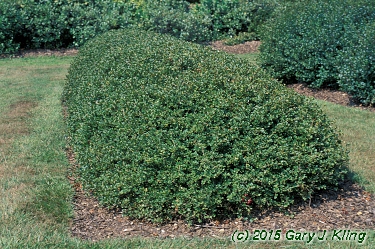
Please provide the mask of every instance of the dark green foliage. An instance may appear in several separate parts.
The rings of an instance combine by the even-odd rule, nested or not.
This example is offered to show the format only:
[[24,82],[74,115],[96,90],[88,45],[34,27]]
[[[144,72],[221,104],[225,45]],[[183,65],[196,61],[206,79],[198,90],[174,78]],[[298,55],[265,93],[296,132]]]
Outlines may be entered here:
[[273,0],[257,0],[253,1],[243,0],[227,0],[223,1],[203,0],[199,3],[198,1],[172,0],[67,0],[19,0],[15,1],[0,1],[0,53],[8,53],[16,51],[19,47],[24,48],[58,48],[62,47],[81,46],[88,40],[108,30],[134,26],[142,29],[155,31],[161,33],[166,33],[187,41],[201,42],[230,37],[242,32],[252,33],[252,39],[259,39],[259,28],[270,16],[278,5]]
[[340,58],[338,83],[342,90],[350,93],[355,98],[359,100],[366,105],[375,105],[375,18],[372,22],[365,24],[359,29],[353,29],[347,32],[347,37],[348,45],[340,52]]
[[164,34],[169,34],[184,40],[198,42],[212,40],[211,20],[209,17],[205,16],[198,12],[190,11],[190,7],[189,3],[183,0],[164,0],[160,1],[148,0],[143,8],[143,25],[145,29],[155,31]]
[[[374,32],[371,32],[370,24],[375,22],[375,6],[371,0],[354,1],[350,0],[337,0],[333,1],[319,0],[288,5],[280,11],[263,31],[260,60],[262,66],[270,71],[275,77],[291,82],[298,81],[307,83],[316,88],[329,86],[335,88],[339,88],[352,94],[364,104],[371,104],[375,95],[373,75],[374,61],[367,57],[373,50],[372,42],[375,38]],[[361,38],[363,33],[370,35]]]
[[13,53],[19,49],[20,44],[14,41],[14,34],[13,30],[16,29],[20,29],[20,25],[17,20],[18,19],[16,7],[6,2],[0,1],[0,53]]
[[211,27],[213,34],[213,39],[219,39],[231,36],[235,36],[240,32],[248,32],[258,34],[258,30],[263,23],[270,17],[277,5],[276,5],[274,1],[262,0],[251,1],[247,0],[201,0],[200,3],[194,6],[194,10],[202,15],[206,16],[211,22]]
[[69,111],[67,124],[73,147],[80,165],[80,172],[85,188],[92,191],[104,205],[121,207],[125,215],[159,222],[181,217],[191,221],[200,221],[212,218],[249,215],[253,205],[245,204],[250,198],[257,207],[287,207],[302,198],[307,199],[315,191],[336,185],[343,176],[347,157],[329,121],[314,102],[296,94],[283,86],[259,68],[244,60],[194,44],[178,40],[170,36],[136,30],[110,31],[94,39],[81,48],[70,69],[63,97]]
[[136,8],[134,4],[119,1],[107,0],[98,1],[94,0],[19,0],[19,1],[0,2],[0,53],[7,52],[13,52],[20,47],[25,48],[55,48],[75,46],[79,46],[95,36],[111,29],[117,29],[126,27],[136,21]]
[[143,8],[143,18],[145,29],[152,30],[161,33],[166,33],[188,41],[206,41],[215,40],[227,37],[236,36],[241,32],[249,32],[253,34],[251,39],[259,39],[258,31],[261,26],[271,15],[277,6],[273,1],[265,0],[250,1],[244,0],[226,0],[222,1],[210,0],[203,0],[198,3],[193,4],[183,0],[163,0],[161,1],[147,0]]
[[[73,4],[70,2],[64,10],[64,13],[69,24],[69,32],[73,39],[73,46],[77,47],[82,45],[87,41],[97,35],[109,30],[125,28],[137,22],[136,12],[137,10],[135,5],[126,1],[100,0],[102,1],[92,0],[84,1],[80,4]],[[63,3],[60,8],[63,7]]]

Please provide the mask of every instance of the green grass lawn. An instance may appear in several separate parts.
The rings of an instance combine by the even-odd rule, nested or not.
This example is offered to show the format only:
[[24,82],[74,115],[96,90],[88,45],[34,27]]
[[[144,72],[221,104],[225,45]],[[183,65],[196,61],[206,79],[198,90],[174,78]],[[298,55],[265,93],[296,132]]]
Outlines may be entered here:
[[246,59],[250,61],[255,64],[256,62],[257,56],[258,58],[259,53],[248,53],[246,54],[237,54],[236,56],[239,58]]
[[[142,238],[124,239],[111,239],[95,243],[70,237],[69,226],[73,213],[72,199],[73,191],[66,177],[69,166],[65,153],[64,124],[60,99],[67,70],[73,57],[36,57],[34,58],[8,59],[0,60],[0,199],[0,248],[375,248],[370,244],[375,244],[374,233],[362,247],[354,242],[337,242],[331,241],[309,245],[295,242],[278,242],[233,244],[229,238],[219,239],[196,238],[192,239],[146,239]],[[357,174],[357,179],[368,189],[375,193],[375,159],[373,154],[375,141],[375,113],[348,108],[325,102],[318,101],[324,110],[342,132],[342,140],[349,144],[350,154],[350,169]],[[251,54],[248,58],[255,61],[255,57]]]

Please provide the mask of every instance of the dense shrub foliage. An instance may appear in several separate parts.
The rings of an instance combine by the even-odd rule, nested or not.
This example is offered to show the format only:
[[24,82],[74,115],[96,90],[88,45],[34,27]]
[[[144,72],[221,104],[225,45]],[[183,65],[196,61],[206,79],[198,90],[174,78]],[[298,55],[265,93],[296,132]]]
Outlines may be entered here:
[[314,102],[296,94],[283,86],[259,68],[246,61],[209,48],[175,39],[170,36],[136,30],[109,31],[84,45],[70,67],[63,98],[68,110],[67,124],[70,138],[80,166],[80,174],[85,188],[92,191],[104,205],[121,207],[125,215],[161,222],[181,217],[191,221],[198,221],[225,216],[247,216],[254,205],[261,207],[287,207],[300,198],[308,198],[315,191],[336,185],[343,176],[347,157],[331,124]]
[[[372,22],[366,23],[359,29],[352,29],[346,33],[348,44],[340,53],[340,63],[338,66],[339,75],[338,76],[338,83],[342,90],[348,92],[364,104],[375,105],[375,19]],[[375,14],[372,16],[375,18]]]
[[19,48],[55,48],[75,46],[80,46],[97,35],[109,30],[132,26],[161,33],[166,33],[188,41],[202,42],[217,39],[233,37],[241,33],[250,33],[240,38],[259,39],[259,29],[279,5],[271,0],[206,0],[196,1],[174,0],[47,0],[16,0],[14,1],[0,1],[0,53],[10,53],[15,51]]
[[185,40],[197,42],[208,41],[212,39],[213,33],[211,26],[211,19],[209,17],[197,12],[191,11],[191,6],[187,1],[181,0],[161,0],[163,1],[145,0],[147,1],[143,9],[143,25],[144,29],[158,32],[164,34],[169,34],[182,39]]
[[136,4],[129,2],[106,0],[97,1],[93,0],[84,1],[80,0],[20,0],[18,1],[0,1],[0,53],[8,53],[15,52],[19,47],[26,48],[56,48],[82,45],[88,40],[99,34],[112,29],[125,28],[136,21]]
[[332,1],[321,0],[291,5],[282,9],[264,30],[262,42],[260,59],[262,66],[269,69],[275,77],[292,82],[296,80],[308,83],[313,87],[328,86],[341,89],[350,93],[364,104],[375,104],[374,61],[373,57],[375,36],[373,29],[375,21],[375,6],[373,1],[369,0],[354,1],[350,0],[338,0]]
[[238,0],[201,0],[200,3],[194,6],[194,11],[206,17],[210,20],[214,39],[224,38],[230,36],[235,36],[240,32],[246,32],[258,34],[258,29],[269,17],[272,13],[276,5],[274,1],[270,1],[264,0],[260,1]]
[[[141,17],[143,28],[161,33],[166,33],[188,41],[200,42],[228,38],[234,38],[230,42],[243,42],[249,40],[255,40],[259,39],[259,32],[264,22],[269,19],[275,9],[290,1],[284,0],[279,4],[271,0],[204,0],[196,1],[174,0],[163,0],[159,1],[151,0],[145,0],[139,5],[142,12]],[[235,38],[240,34],[238,39]]]
[[19,43],[15,42],[15,35],[13,31],[13,30],[18,29],[20,29],[20,25],[17,21],[17,10],[15,6],[11,6],[8,2],[0,1],[0,53],[10,53],[18,50],[20,45]]

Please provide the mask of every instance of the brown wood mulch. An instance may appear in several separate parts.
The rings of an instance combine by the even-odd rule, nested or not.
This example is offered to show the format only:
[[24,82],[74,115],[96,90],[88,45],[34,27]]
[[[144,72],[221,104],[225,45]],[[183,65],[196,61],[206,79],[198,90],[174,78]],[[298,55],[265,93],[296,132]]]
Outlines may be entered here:
[[364,106],[356,101],[353,97],[346,93],[341,91],[329,89],[313,89],[308,87],[307,84],[303,83],[295,83],[297,84],[293,84],[287,85],[287,87],[291,88],[298,93],[299,93],[303,95],[330,102],[348,107],[365,110],[372,112],[375,112],[375,106]]
[[221,50],[229,53],[236,54],[241,54],[248,53],[257,52],[260,45],[260,41],[248,41],[242,44],[240,44],[232,46],[228,46],[222,41],[215,41],[209,44],[213,49],[217,50]]
[[[100,206],[96,199],[85,194],[75,179],[71,179],[75,184],[76,194],[74,199],[75,213],[71,228],[72,235],[93,241],[113,237],[132,237],[136,236],[161,238],[190,237],[229,237],[235,230],[280,229],[285,233],[287,229],[294,229],[300,231],[317,231],[348,228],[354,230],[375,229],[375,197],[353,182],[347,181],[341,184],[338,191],[330,190],[316,194],[308,203],[300,203],[290,208],[289,214],[270,210],[266,211],[254,210],[253,222],[245,221],[240,219],[219,221],[213,221],[203,224],[187,225],[183,220],[179,220],[161,225],[152,224],[146,221],[133,220],[122,215],[121,210],[109,210]],[[299,93],[343,105],[365,108],[355,104],[347,94],[337,91],[327,90],[313,90],[302,84],[294,84],[289,86]],[[237,54],[257,51],[260,42],[250,42],[234,46],[226,46],[221,41],[210,44],[215,49]],[[68,155],[72,164],[75,164],[73,154],[69,150]],[[373,111],[375,108],[366,108]]]
[[[121,237],[126,238],[138,236],[144,237],[167,238],[184,237],[188,238],[197,237],[210,237],[227,238],[236,230],[248,230],[263,229],[267,230],[281,229],[284,233],[289,229],[301,231],[317,231],[347,228],[353,230],[375,229],[375,196],[349,180],[341,183],[338,191],[329,190],[315,194],[310,201],[297,204],[289,209],[288,214],[272,210],[264,211],[254,210],[252,222],[239,219],[231,220],[213,221],[202,224],[187,225],[183,220],[178,220],[162,225],[157,225],[144,221],[131,219],[122,215],[121,210],[110,210],[101,206],[96,199],[89,194],[84,192],[74,171],[78,166],[74,158],[74,154],[71,149],[67,149],[67,156],[71,165],[72,174],[67,177],[76,191],[73,199],[74,213],[70,228],[72,235],[84,239],[95,241],[108,238]],[[366,108],[355,104],[347,94],[337,91],[327,90],[313,90],[302,84],[288,85],[299,93],[343,105],[374,111],[375,108]],[[250,42],[234,46],[226,46],[221,42],[214,42],[211,46],[215,49],[222,50],[232,53],[245,53],[257,51],[260,42]],[[23,51],[19,56],[23,57],[43,55],[73,55],[77,53],[76,49],[58,51],[46,50]]]
[[29,57],[46,56],[70,56],[75,55],[78,53],[78,49],[74,48],[64,48],[60,49],[38,49],[26,50],[22,49],[17,52],[17,53],[10,55],[4,54],[0,54],[0,58],[25,58]]
[[[252,231],[257,229],[272,230],[279,229],[284,233],[290,229],[297,231],[319,231],[337,229],[347,229],[354,230],[375,229],[375,199],[373,195],[365,191],[359,186],[349,181],[341,183],[338,191],[329,190],[315,194],[309,202],[299,203],[289,209],[287,214],[272,210],[261,211],[255,209],[253,216],[254,221],[250,222],[239,219],[231,220],[212,221],[204,224],[187,225],[183,220],[178,220],[165,224],[157,225],[144,221],[131,219],[122,215],[121,210],[112,210],[102,207],[95,198],[84,192],[74,173],[69,178],[75,190],[75,195],[73,201],[75,214],[71,226],[71,232],[73,236],[94,241],[116,237],[138,237],[170,238],[183,237],[187,238],[198,237],[215,237],[219,238],[228,237],[236,230],[242,231],[246,229]],[[75,162],[73,152],[68,148],[67,155],[74,170],[79,166]]]

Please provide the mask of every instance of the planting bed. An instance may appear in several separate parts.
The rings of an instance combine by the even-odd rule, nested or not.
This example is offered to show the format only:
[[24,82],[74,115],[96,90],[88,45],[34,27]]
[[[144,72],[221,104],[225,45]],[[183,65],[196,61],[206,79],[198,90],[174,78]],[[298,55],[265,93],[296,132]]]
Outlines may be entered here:
[[[74,200],[74,208],[75,212],[71,228],[72,235],[83,239],[97,241],[103,239],[118,237],[131,237],[140,236],[144,237],[165,238],[186,237],[184,238],[201,237],[210,237],[223,238],[228,237],[236,230],[242,230],[246,229],[251,230],[260,229],[271,230],[280,229],[285,233],[288,229],[307,231],[313,231],[330,230],[342,228],[349,228],[353,230],[375,229],[375,200],[374,196],[360,188],[358,185],[348,181],[342,184],[337,192],[331,191],[316,195],[312,198],[311,203],[300,203],[294,206],[290,210],[290,215],[270,210],[262,212],[255,210],[254,215],[255,220],[252,222],[237,220],[231,220],[213,221],[204,224],[189,226],[182,220],[172,222],[162,225],[156,225],[146,222],[138,220],[133,220],[122,216],[121,210],[109,210],[100,206],[97,200],[83,192],[80,184],[77,183],[75,177],[70,177],[71,182],[75,188],[76,194]],[[72,151],[68,149],[67,154],[73,169],[77,167]]]
[[[72,177],[70,179],[77,193],[74,200],[75,210],[75,217],[72,224],[71,231],[73,235],[84,239],[97,240],[113,237],[125,237],[138,236],[147,237],[172,238],[180,236],[187,237],[228,237],[234,230],[251,229],[280,229],[284,232],[288,229],[314,231],[342,228],[359,229],[375,229],[375,201],[374,196],[360,188],[357,184],[347,181],[342,183],[337,192],[329,191],[314,195],[310,202],[300,203],[290,208],[290,215],[284,214],[271,210],[264,211],[254,210],[254,222],[235,220],[216,220],[203,224],[190,226],[186,225],[184,221],[180,220],[161,225],[154,225],[150,223],[138,220],[133,220],[122,216],[121,210],[110,210],[101,207],[96,199],[84,193],[76,178]],[[297,91],[308,96],[312,96],[343,105],[355,105],[346,94],[340,92],[327,90],[313,91],[299,84],[289,86]],[[221,43],[213,44],[214,49],[220,49],[237,53],[255,52],[254,46],[248,46],[248,51],[242,46],[226,46]],[[68,150],[67,154],[71,163],[73,171],[77,167],[72,151]],[[374,108],[366,108],[372,110]]]
[[[96,199],[83,192],[80,185],[74,177],[69,177],[76,191],[73,204],[75,212],[71,228],[72,235],[85,239],[98,240],[113,237],[141,236],[146,237],[175,237],[179,236],[190,237],[228,237],[235,229],[288,229],[314,231],[318,230],[350,227],[350,229],[375,229],[375,200],[374,196],[361,189],[358,185],[348,182],[341,185],[338,192],[329,192],[322,195],[316,195],[311,201],[291,208],[291,212],[295,217],[271,211],[259,212],[255,213],[256,220],[252,223],[237,220],[215,221],[205,224],[189,227],[182,220],[160,226],[126,218],[117,210],[110,210],[100,207]],[[312,90],[301,84],[289,85],[299,93],[346,106],[362,107],[353,103],[348,95],[337,91],[323,90]],[[22,51],[21,57],[45,55],[53,55],[57,56],[66,54],[68,52],[45,50],[35,50],[33,51]],[[253,52],[253,50],[246,50],[241,46],[226,46],[220,43],[220,49],[239,53]],[[67,152],[73,171],[76,166],[72,152],[68,150]],[[375,111],[375,108],[367,107],[366,110]],[[71,51],[67,54],[76,53]],[[215,49],[219,49],[216,45]]]

